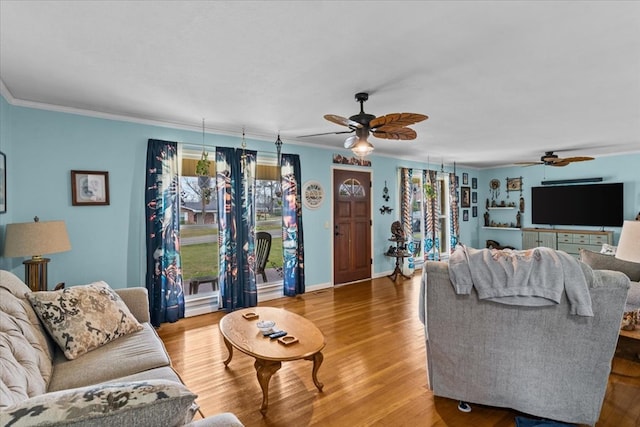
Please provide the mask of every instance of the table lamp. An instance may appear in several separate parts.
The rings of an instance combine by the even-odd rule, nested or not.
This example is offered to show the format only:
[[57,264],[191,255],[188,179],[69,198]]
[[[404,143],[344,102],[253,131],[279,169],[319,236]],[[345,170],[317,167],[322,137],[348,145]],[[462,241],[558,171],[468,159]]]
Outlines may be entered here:
[[69,251],[71,247],[64,221],[56,221],[40,222],[38,217],[34,217],[34,222],[7,224],[6,229],[4,256],[9,257],[20,257],[31,256],[32,258],[23,262],[25,266],[25,281],[32,291],[47,291],[47,265],[51,259],[42,257],[43,254],[48,254]]
[[623,225],[615,256],[617,258],[622,260],[640,263],[640,221],[625,220]]

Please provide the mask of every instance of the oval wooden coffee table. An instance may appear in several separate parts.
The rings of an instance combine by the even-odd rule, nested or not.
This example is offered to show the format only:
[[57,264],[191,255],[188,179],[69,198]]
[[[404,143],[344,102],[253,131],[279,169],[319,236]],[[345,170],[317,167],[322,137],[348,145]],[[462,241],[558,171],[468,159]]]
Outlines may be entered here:
[[[271,376],[281,368],[282,362],[303,359],[313,361],[312,376],[313,381],[318,390],[322,392],[323,384],[317,380],[317,373],[323,360],[323,356],[321,352],[325,345],[325,340],[323,335],[313,323],[303,317],[280,308],[266,307],[255,307],[235,311],[224,316],[219,323],[219,327],[229,354],[228,358],[223,362],[227,367],[232,358],[234,348],[256,359],[254,364],[257,374],[257,378],[263,393],[263,399],[260,411],[265,415],[268,404],[268,387]],[[291,344],[284,344],[275,339],[265,338],[255,324],[260,320],[272,320],[276,322],[275,329],[288,331],[288,337],[295,337],[298,341]],[[250,313],[254,313],[259,317],[251,319],[245,317]]]

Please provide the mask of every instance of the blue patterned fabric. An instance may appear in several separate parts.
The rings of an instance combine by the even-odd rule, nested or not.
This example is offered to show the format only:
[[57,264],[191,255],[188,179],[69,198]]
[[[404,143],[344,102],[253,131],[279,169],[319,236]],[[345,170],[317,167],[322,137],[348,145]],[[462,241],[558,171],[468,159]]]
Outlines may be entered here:
[[283,290],[285,296],[294,296],[305,292],[304,257],[303,228],[302,222],[301,193],[301,172],[299,156],[291,154],[282,154],[281,176],[282,196],[283,205],[282,214],[283,278]]
[[432,187],[435,195],[434,197],[429,197],[425,194],[423,201],[425,204],[424,213],[425,211],[425,229],[424,252],[424,260],[440,260],[440,195],[441,181],[437,179],[437,171],[433,170],[425,170],[423,173],[423,182]]
[[222,306],[227,312],[242,308],[256,306],[257,300],[255,242],[255,197],[256,151],[221,147],[216,147],[216,189],[218,198],[218,214],[219,232],[218,236],[219,252],[219,271],[218,276]]
[[449,221],[450,231],[450,252],[453,253],[459,241],[459,216],[457,184],[457,178],[454,173],[450,173],[449,178],[450,204],[450,217]]
[[180,206],[177,143],[158,140],[148,139],[145,201],[147,266],[146,271],[146,284],[149,294],[151,324],[157,327],[164,322],[174,322],[184,317],[185,308],[180,254],[179,223]]
[[413,169],[401,168],[400,187],[401,195],[400,212],[400,216],[405,237],[407,240],[407,244],[411,245],[410,251],[411,255],[408,259],[408,263],[412,266],[414,262],[413,255],[412,222],[412,198],[413,194],[412,187],[412,179]]
[[574,427],[574,424],[569,424],[547,420],[541,419],[543,420],[536,420],[523,417],[516,417],[515,419],[516,427]]

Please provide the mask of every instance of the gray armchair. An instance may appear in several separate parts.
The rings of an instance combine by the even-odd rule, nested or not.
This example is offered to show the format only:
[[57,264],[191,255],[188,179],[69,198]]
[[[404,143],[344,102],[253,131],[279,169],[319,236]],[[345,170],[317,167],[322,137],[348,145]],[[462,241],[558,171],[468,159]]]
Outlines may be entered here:
[[594,317],[587,317],[571,315],[565,294],[559,304],[539,307],[527,307],[501,304],[479,299],[475,289],[468,295],[457,295],[449,278],[449,265],[444,262],[426,262],[423,271],[419,314],[425,325],[428,377],[429,385],[435,395],[467,402],[514,409],[528,414],[564,422],[595,425],[599,418],[618,336],[621,318],[629,285],[629,278],[622,273],[609,271],[593,271],[586,265],[580,264],[585,274],[592,302]]

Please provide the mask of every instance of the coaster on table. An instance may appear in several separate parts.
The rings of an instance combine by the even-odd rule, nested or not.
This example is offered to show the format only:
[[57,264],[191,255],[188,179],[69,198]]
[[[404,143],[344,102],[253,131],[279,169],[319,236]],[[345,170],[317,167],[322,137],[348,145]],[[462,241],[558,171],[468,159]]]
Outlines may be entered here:
[[285,336],[278,339],[278,342],[285,345],[289,345],[298,342],[298,340],[296,337],[290,336]]
[[242,317],[248,320],[253,320],[259,318],[259,316],[257,313],[253,312],[248,312],[244,314],[243,313]]

